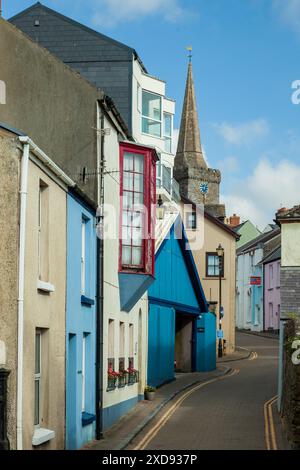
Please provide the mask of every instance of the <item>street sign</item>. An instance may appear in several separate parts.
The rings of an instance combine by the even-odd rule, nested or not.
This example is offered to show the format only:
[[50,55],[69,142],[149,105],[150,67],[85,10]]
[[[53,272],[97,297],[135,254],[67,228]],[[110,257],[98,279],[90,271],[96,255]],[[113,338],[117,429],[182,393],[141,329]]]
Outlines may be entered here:
[[224,334],[223,330],[217,330],[217,338],[222,339],[224,338]]
[[262,280],[260,276],[251,276],[250,279],[250,285],[254,285],[261,286],[262,282]]

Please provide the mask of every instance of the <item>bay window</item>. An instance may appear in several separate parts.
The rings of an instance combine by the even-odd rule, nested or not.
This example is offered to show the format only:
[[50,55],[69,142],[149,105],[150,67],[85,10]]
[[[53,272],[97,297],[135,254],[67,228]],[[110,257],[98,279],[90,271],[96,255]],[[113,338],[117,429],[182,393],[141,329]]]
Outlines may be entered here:
[[136,146],[133,144],[121,144],[120,150],[121,188],[120,196],[121,200],[120,243],[120,271],[133,270],[142,273],[149,274],[153,274],[154,262],[154,243],[156,192],[156,162],[155,153],[152,149]]
[[142,92],[142,132],[156,137],[161,137],[162,131],[162,100],[161,96],[155,94],[144,90]]

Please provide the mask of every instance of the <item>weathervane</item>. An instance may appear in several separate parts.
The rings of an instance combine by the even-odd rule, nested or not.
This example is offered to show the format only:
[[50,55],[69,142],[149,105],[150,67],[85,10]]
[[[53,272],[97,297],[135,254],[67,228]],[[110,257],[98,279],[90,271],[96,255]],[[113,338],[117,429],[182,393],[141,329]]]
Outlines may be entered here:
[[193,50],[192,46],[189,46],[185,48],[189,51],[188,59],[189,57],[189,62],[191,62],[192,58],[192,50]]

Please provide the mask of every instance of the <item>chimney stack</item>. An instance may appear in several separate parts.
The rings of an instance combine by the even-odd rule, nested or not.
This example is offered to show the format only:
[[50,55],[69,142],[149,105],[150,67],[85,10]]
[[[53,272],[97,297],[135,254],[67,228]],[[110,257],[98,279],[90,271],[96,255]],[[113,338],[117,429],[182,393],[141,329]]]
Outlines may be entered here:
[[234,215],[229,218],[229,226],[233,228],[238,226],[239,224],[240,226],[240,216],[239,216],[235,214],[232,214]]

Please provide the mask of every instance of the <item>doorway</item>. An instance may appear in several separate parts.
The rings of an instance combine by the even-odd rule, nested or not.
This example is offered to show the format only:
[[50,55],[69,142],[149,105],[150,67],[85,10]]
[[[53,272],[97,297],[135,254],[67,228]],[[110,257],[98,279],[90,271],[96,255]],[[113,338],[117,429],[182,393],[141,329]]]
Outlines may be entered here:
[[192,372],[194,369],[193,353],[194,349],[194,342],[193,338],[194,334],[194,319],[193,315],[183,314],[180,312],[176,312],[175,342],[175,360],[174,367],[177,372]]

